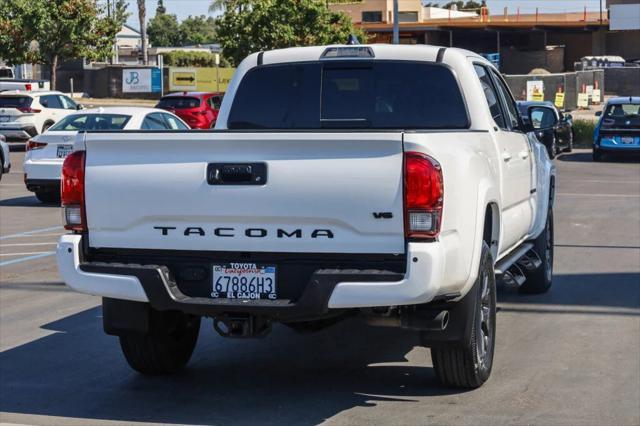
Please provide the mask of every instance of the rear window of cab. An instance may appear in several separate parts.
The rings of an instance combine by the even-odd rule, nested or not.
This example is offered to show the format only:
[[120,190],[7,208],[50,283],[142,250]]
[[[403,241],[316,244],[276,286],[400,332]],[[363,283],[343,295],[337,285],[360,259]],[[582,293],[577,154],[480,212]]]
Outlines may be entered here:
[[457,81],[451,69],[442,64],[401,61],[337,61],[267,65],[253,68],[244,76],[236,93],[227,123],[228,129],[463,129],[469,127],[469,120],[464,100]]

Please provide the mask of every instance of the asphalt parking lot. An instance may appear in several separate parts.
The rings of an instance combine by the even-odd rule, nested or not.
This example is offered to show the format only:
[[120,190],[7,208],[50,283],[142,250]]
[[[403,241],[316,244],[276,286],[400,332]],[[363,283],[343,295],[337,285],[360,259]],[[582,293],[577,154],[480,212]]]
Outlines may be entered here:
[[13,171],[0,182],[0,422],[23,424],[101,424],[105,423],[218,424],[459,424],[639,425],[640,417],[640,164],[637,160],[592,163],[590,151],[582,150],[557,158],[558,175],[557,196],[555,209],[556,239],[555,276],[551,292],[540,296],[523,296],[505,289],[500,289],[495,366],[491,379],[481,389],[463,392],[438,386],[427,349],[415,348],[416,336],[409,332],[365,326],[354,319],[313,335],[298,335],[284,327],[276,327],[271,335],[262,340],[224,340],[205,321],[193,359],[183,374],[167,377],[143,377],[130,370],[121,354],[116,338],[102,334],[100,299],[71,292],[60,281],[53,254],[57,238],[62,232],[59,207],[41,205],[22,183],[22,152],[12,152]]

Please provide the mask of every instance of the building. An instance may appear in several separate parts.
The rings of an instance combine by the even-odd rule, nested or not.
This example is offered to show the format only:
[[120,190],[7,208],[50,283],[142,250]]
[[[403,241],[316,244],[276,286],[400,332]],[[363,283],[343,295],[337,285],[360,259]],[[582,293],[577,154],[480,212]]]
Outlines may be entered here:
[[[625,32],[609,30],[609,22],[606,10],[601,13],[584,11],[571,13],[549,13],[536,9],[535,13],[521,14],[518,8],[482,13],[423,7],[420,0],[399,0],[399,16],[400,42],[410,44],[423,43],[464,48],[483,54],[499,54],[501,70],[508,73],[525,74],[536,68],[544,68],[551,72],[569,71],[574,69],[574,63],[584,56],[597,55],[620,55],[627,58],[640,57],[640,36]],[[391,43],[393,26],[392,0],[363,0],[352,3],[340,3],[330,4],[331,10],[344,12],[370,35],[370,42]],[[621,2],[640,1],[636,0],[609,0]]]

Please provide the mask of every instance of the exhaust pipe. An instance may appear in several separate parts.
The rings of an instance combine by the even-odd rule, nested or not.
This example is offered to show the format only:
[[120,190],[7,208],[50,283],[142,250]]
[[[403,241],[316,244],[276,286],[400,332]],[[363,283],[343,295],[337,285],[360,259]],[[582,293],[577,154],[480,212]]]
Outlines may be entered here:
[[399,315],[395,316],[366,316],[366,323],[376,326],[397,327],[408,329],[423,331],[444,331],[449,323],[449,310],[412,310],[407,312],[403,312]]

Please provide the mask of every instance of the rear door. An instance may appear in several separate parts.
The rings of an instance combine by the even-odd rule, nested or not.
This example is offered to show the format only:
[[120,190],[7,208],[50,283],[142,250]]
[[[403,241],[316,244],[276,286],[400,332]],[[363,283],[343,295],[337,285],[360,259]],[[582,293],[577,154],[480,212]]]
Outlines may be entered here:
[[111,134],[88,134],[86,144],[86,197],[90,247],[100,247],[149,249],[334,253],[404,253],[402,158],[402,134],[397,132],[275,133],[221,133],[203,133],[123,134],[116,138]]
[[496,125],[493,135],[500,149],[501,167],[503,178],[501,193],[502,197],[502,222],[503,230],[501,234],[500,251],[505,252],[527,235],[533,218],[532,190],[535,186],[532,177],[532,156],[526,134],[519,129],[516,105],[502,80],[489,68],[476,63],[474,67],[483,87],[488,105]]

